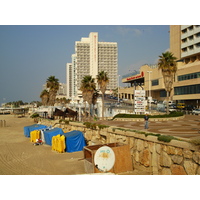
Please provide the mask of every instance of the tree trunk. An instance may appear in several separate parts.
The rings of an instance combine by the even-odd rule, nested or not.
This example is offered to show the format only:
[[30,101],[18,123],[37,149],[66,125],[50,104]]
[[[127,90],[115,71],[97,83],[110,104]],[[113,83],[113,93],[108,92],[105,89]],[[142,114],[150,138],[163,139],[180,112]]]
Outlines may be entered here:
[[167,99],[166,99],[167,101],[166,104],[167,102],[166,107],[166,111],[168,115],[169,113],[169,91],[167,91]]
[[102,120],[104,120],[104,93],[102,93]]

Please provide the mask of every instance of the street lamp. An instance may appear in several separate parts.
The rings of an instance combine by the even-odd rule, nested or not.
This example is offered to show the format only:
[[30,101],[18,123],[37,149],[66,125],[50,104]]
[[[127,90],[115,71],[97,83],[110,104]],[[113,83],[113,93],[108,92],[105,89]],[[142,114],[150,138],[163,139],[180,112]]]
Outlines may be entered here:
[[149,99],[148,97],[149,101],[149,113],[151,110],[151,84],[150,77],[150,73],[152,73],[152,71],[147,71],[147,72],[149,75]]
[[119,79],[120,75],[118,75],[118,104],[119,102]]

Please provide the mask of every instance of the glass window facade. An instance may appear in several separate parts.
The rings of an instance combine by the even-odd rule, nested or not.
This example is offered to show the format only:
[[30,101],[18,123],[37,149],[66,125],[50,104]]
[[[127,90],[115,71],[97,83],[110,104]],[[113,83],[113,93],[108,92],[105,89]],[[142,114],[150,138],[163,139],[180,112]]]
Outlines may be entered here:
[[185,75],[178,76],[178,81],[182,81],[191,79],[200,78],[200,72],[196,72],[198,73],[185,74]]
[[197,85],[192,85],[177,87],[174,88],[174,95],[178,95],[193,94],[200,94],[200,84],[195,84]]

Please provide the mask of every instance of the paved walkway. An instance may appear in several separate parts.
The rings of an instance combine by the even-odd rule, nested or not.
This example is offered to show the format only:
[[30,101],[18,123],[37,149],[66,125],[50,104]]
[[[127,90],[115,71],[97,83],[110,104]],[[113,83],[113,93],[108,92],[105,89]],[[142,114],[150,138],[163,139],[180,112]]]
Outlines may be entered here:
[[[200,132],[199,134],[200,126],[200,116],[196,115],[184,115],[186,116],[182,119],[178,120],[166,121],[150,121],[149,123],[149,127],[148,132],[157,133],[185,138],[196,139],[196,138],[200,138]],[[105,125],[121,127],[133,129],[138,130],[146,131],[144,128],[144,122],[123,121],[101,121],[100,123]]]

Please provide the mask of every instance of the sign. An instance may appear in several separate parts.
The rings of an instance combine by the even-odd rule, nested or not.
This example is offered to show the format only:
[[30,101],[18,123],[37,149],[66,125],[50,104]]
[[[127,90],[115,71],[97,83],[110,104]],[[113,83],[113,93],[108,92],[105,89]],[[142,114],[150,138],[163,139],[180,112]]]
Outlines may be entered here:
[[135,104],[134,105],[134,110],[136,113],[145,112],[145,100],[146,102],[145,97],[145,90],[135,90],[134,95]]
[[135,95],[134,93],[135,97],[145,97],[145,90],[135,90]]
[[144,72],[141,72],[141,74],[127,78],[127,82],[128,81],[141,78],[144,77]]

